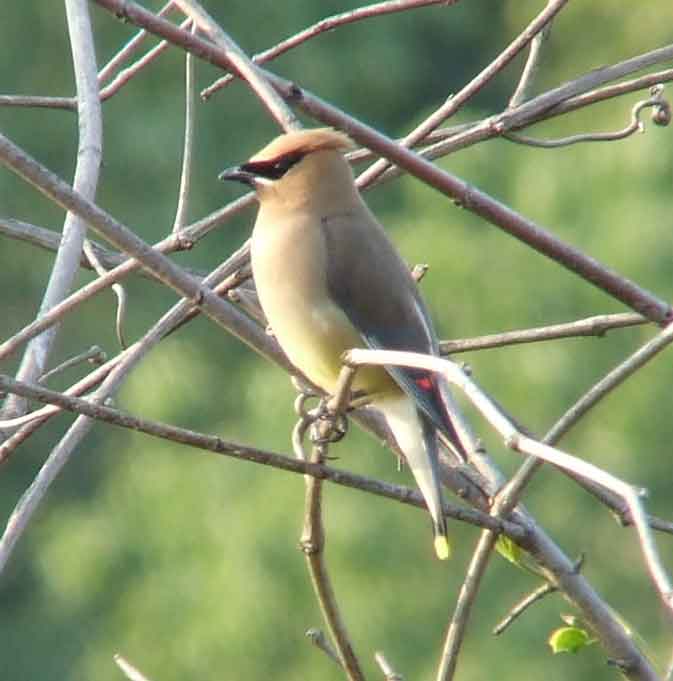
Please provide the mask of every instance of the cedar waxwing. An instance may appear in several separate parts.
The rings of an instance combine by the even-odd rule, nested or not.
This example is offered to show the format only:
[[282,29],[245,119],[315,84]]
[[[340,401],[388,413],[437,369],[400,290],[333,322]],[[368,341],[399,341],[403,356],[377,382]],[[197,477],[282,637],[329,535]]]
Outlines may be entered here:
[[[251,242],[252,271],[261,305],[276,338],[291,362],[326,392],[332,395],[342,366],[341,357],[346,350],[357,347],[421,352],[438,355],[438,343],[433,327],[412,275],[385,232],[361,198],[350,167],[342,153],[353,146],[348,136],[330,129],[313,129],[282,134],[243,165],[223,172],[219,179],[243,182],[255,190],[260,204]],[[429,372],[390,366],[359,369],[352,390],[367,392],[372,406],[382,412],[413,473],[428,506],[433,523],[435,551],[441,560],[450,557],[439,479],[437,429],[443,432],[460,453],[465,453],[454,426],[441,379]]]

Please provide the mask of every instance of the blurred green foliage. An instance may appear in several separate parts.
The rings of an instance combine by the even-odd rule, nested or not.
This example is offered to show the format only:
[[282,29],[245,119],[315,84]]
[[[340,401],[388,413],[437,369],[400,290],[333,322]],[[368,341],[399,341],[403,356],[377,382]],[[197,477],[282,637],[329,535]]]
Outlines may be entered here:
[[[305,629],[322,625],[297,545],[304,501],[301,477],[240,463],[98,424],[55,484],[0,581],[0,678],[10,681],[120,679],[111,657],[120,651],[156,681],[236,679],[341,679],[338,669],[304,640]],[[670,129],[649,128],[647,133],[622,142],[545,151],[494,141],[457,153],[442,164],[641,284],[670,299],[673,276],[672,241],[673,137]],[[272,68],[392,135],[401,135],[487,64],[544,4],[539,0],[479,1],[379,18],[329,32],[279,59]],[[423,286],[443,337],[458,337],[555,322],[623,309],[608,297],[412,179],[405,178],[367,195],[409,261],[431,264]],[[328,555],[337,592],[366,670],[375,679],[372,651],[381,648],[406,679],[432,677],[444,629],[478,533],[473,528],[455,527],[455,558],[447,565],[434,561],[426,515],[386,501],[327,486]],[[128,380],[117,402],[128,411],[288,453],[293,393],[286,376],[205,320],[197,320],[160,345]],[[172,225],[182,149],[182,54],[173,48],[105,104],[104,168],[97,201],[150,242],[159,239]],[[665,664],[665,621],[646,576],[632,531],[622,529],[592,499],[555,473],[542,470],[526,495],[526,504],[571,555],[587,552],[585,573],[648,644],[657,665]],[[671,518],[673,420],[670,414],[671,361],[666,354],[607,399],[564,442],[564,447],[649,490],[651,510]],[[466,355],[479,381],[534,431],[542,434],[585,389],[654,333],[650,327],[610,333],[605,339],[570,340]],[[479,597],[459,669],[460,679],[513,679],[542,673],[551,680],[614,678],[598,645],[575,656],[551,656],[546,642],[565,604],[550,596],[497,640],[489,632],[515,601],[538,584],[500,558],[491,565]],[[667,0],[632,3],[570,3],[554,27],[537,85],[540,90],[671,41],[673,9]],[[70,95],[74,89],[62,3],[10,3],[3,9],[1,92]],[[257,150],[276,130],[244,86],[237,83],[199,108],[191,217],[201,217],[235,196],[216,181],[217,172]],[[268,2],[208,3],[214,14],[247,51],[258,51],[331,13],[357,6],[355,2]],[[53,256],[0,236],[1,336],[11,335],[35,315]],[[70,112],[0,108],[0,129],[65,178],[73,176],[77,118]],[[7,515],[72,417],[57,418],[18,450],[0,476],[0,516]],[[54,364],[95,342],[114,352],[112,295],[105,292],[65,320]],[[1,213],[58,230],[63,217],[60,211],[7,172],[0,171]],[[396,474],[392,457],[363,433],[354,432],[333,450],[339,466],[409,484],[409,474]],[[623,127],[637,93],[537,127],[533,134],[550,136]],[[247,237],[253,216],[251,211],[218,230],[177,260],[206,269],[220,262]],[[136,338],[175,301],[173,293],[143,280],[131,279],[128,336]],[[503,108],[523,65],[520,57],[457,117],[463,122]],[[92,5],[100,64],[134,31]],[[475,414],[474,424],[505,471],[519,464],[515,454],[503,451]],[[206,86],[217,74],[214,68],[198,64],[199,85]],[[670,537],[658,539],[670,569]],[[70,374],[51,383],[61,388],[74,378]]]

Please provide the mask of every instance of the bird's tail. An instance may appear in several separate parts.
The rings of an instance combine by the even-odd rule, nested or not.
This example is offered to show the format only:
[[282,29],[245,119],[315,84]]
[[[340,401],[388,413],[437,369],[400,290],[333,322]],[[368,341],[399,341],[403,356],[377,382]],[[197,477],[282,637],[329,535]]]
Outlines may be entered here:
[[437,556],[443,560],[450,557],[450,545],[448,541],[446,523],[442,509],[442,495],[440,485],[438,467],[438,447],[435,427],[425,415],[420,412],[406,395],[397,395],[388,397],[375,405],[382,411],[397,442],[404,455],[425,500],[432,519],[434,535],[434,546]]

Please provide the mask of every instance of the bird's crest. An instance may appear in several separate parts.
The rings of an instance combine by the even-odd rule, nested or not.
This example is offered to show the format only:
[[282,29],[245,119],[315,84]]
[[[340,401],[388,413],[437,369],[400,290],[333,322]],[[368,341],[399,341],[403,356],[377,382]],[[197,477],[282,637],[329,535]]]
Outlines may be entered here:
[[286,133],[277,137],[250,159],[251,163],[274,160],[290,155],[304,156],[310,153],[323,150],[345,151],[353,148],[353,143],[347,135],[331,128],[320,128],[316,129],[300,130]]

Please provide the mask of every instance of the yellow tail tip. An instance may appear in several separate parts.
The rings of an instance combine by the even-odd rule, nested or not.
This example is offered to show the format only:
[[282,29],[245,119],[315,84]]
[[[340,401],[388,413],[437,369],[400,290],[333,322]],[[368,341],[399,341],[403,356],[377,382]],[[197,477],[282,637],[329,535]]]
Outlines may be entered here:
[[434,538],[434,547],[437,557],[441,560],[446,560],[450,558],[451,554],[451,548],[449,543],[446,537],[442,535],[439,535]]

